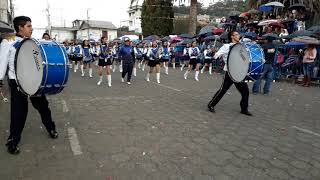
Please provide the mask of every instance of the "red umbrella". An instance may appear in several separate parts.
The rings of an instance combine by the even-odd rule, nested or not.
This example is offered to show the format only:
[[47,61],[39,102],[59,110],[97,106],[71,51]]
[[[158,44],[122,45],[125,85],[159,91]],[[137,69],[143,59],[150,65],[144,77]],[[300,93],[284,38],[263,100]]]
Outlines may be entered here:
[[213,29],[212,33],[213,31],[213,34],[218,35],[222,34],[224,31],[224,29],[220,28],[216,28],[218,29]]
[[268,25],[270,26],[277,27],[284,28],[284,25],[282,23],[278,22],[273,22]]
[[176,43],[182,41],[183,39],[179,37],[175,37],[171,39],[171,43]]
[[238,16],[241,17],[249,17],[250,15],[250,13],[249,12],[246,12],[242,13]]

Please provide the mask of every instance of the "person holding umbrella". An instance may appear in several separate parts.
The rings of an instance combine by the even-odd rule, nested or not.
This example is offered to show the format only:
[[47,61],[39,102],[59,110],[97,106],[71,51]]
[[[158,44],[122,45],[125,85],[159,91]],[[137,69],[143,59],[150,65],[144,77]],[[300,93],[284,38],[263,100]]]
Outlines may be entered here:
[[311,86],[310,85],[311,80],[311,76],[313,72],[314,64],[315,59],[317,55],[317,50],[314,44],[309,44],[307,49],[304,52],[303,61],[303,65],[304,77],[302,86],[307,87]]

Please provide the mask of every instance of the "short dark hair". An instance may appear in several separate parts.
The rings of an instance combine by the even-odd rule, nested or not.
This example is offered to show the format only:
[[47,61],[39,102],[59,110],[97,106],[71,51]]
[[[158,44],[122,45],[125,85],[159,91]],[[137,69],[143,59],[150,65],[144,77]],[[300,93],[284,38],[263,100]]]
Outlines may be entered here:
[[50,33],[45,32],[45,34],[44,32],[42,37],[43,39],[45,35],[46,37],[46,35],[50,37],[48,38],[51,39],[50,35],[48,34]]
[[19,32],[19,26],[23,26],[21,27],[25,26],[28,21],[31,22],[31,18],[30,18],[26,16],[18,16],[13,19],[14,28],[17,33]]
[[232,38],[230,37],[234,34],[232,33],[238,32],[235,30],[233,30],[229,32],[228,35],[228,41],[231,42],[232,42]]
[[88,41],[88,45],[89,49],[91,46],[90,45],[90,41],[85,39],[86,40],[83,40],[82,44],[82,48],[86,47],[85,46],[85,41]]
[[102,36],[100,40],[101,43],[103,43],[103,39],[108,37]]

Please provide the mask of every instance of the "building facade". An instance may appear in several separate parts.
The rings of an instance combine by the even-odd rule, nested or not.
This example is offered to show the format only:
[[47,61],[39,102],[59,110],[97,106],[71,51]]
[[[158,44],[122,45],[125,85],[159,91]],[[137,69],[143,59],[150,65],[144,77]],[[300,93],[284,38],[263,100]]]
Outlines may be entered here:
[[129,31],[133,31],[140,34],[142,33],[141,22],[141,18],[142,6],[143,0],[136,0],[132,2],[132,3],[129,7],[128,11],[128,16],[129,16],[128,20],[122,21],[120,26],[127,26],[129,29]]

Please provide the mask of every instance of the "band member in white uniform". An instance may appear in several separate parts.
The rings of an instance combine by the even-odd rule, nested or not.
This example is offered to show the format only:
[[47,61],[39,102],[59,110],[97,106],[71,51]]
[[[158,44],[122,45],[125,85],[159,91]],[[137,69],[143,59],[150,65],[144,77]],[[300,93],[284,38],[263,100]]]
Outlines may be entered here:
[[200,60],[199,62],[200,49],[195,45],[197,45],[196,41],[194,41],[188,51],[189,51],[190,59],[189,66],[188,64],[188,69],[184,75],[184,79],[187,79],[187,77],[190,72],[194,67],[196,71],[195,74],[195,80],[198,81],[199,81],[199,76]]
[[176,45],[177,44],[173,43],[171,44],[170,45],[170,55],[171,63],[174,70],[176,68],[175,59],[176,49]]
[[212,64],[213,58],[215,51],[215,50],[214,46],[208,46],[208,48],[204,50],[204,65],[202,69],[201,68],[201,73],[203,73],[206,67],[209,67],[209,73],[211,76],[212,72]]
[[225,63],[224,69],[225,73],[224,79],[220,89],[218,90],[209,103],[208,106],[209,111],[214,113],[216,104],[218,103],[227,91],[231,86],[234,83],[236,87],[239,92],[240,92],[242,97],[240,102],[241,110],[240,114],[241,113],[245,115],[252,116],[252,114],[248,111],[249,91],[247,83],[243,82],[238,82],[240,83],[233,82],[229,75],[227,65],[228,53],[229,55],[230,47],[233,45],[240,42],[240,34],[236,31],[230,31],[228,35],[229,42],[232,42],[228,44],[224,44],[218,51],[215,55],[214,58],[215,59],[222,57]]
[[120,48],[118,43],[117,41],[113,47],[112,51],[113,55],[113,72],[115,72],[117,68],[118,65],[119,67],[119,72],[122,73],[122,63],[120,58],[119,57],[119,50]]
[[74,59],[73,59],[75,62],[74,72],[77,72],[78,68],[78,65],[79,61],[81,65],[81,69],[83,69],[83,65],[82,62],[83,58],[83,54],[81,53],[83,53],[82,48],[80,43],[79,45],[77,40],[74,40],[74,45],[72,49],[71,48],[71,53]]
[[149,68],[150,66],[150,71],[147,73],[146,80],[148,83],[150,80],[150,74],[152,74],[155,68],[156,73],[156,77],[157,83],[161,84],[160,83],[160,64],[161,52],[161,48],[159,48],[157,42],[155,41],[152,42],[152,46],[148,51],[147,56],[149,60],[148,62]]
[[168,74],[168,66],[170,58],[170,49],[169,44],[168,42],[164,42],[163,45],[163,47],[161,49],[161,60],[160,58],[161,68],[162,66],[165,70],[165,74],[169,75]]
[[107,44],[107,39],[106,37],[102,37],[101,40],[101,44],[99,52],[99,59],[98,66],[99,66],[98,70],[99,80],[97,84],[98,86],[101,85],[101,84],[103,80],[103,68],[105,67],[108,84],[109,88],[110,87],[112,86],[111,81],[112,81],[111,76],[111,70],[110,66],[112,65],[113,54],[112,53],[112,49],[109,48]]
[[145,69],[146,64],[147,65],[149,60],[147,54],[149,50],[151,47],[150,48],[150,43],[145,43],[143,49],[142,53],[143,51],[143,58],[142,67],[142,71],[146,70]]
[[181,71],[183,71],[183,68],[187,65],[189,64],[190,59],[189,52],[190,44],[188,43],[184,49],[183,52],[183,57],[180,63],[181,67]]
[[82,51],[83,57],[83,66],[81,66],[82,75],[80,76],[84,77],[85,75],[85,69],[86,69],[88,65],[89,67],[89,76],[90,78],[94,77],[92,75],[92,69],[91,65],[93,61],[93,49],[91,48],[88,40],[84,40],[82,44],[82,49],[83,53]]

